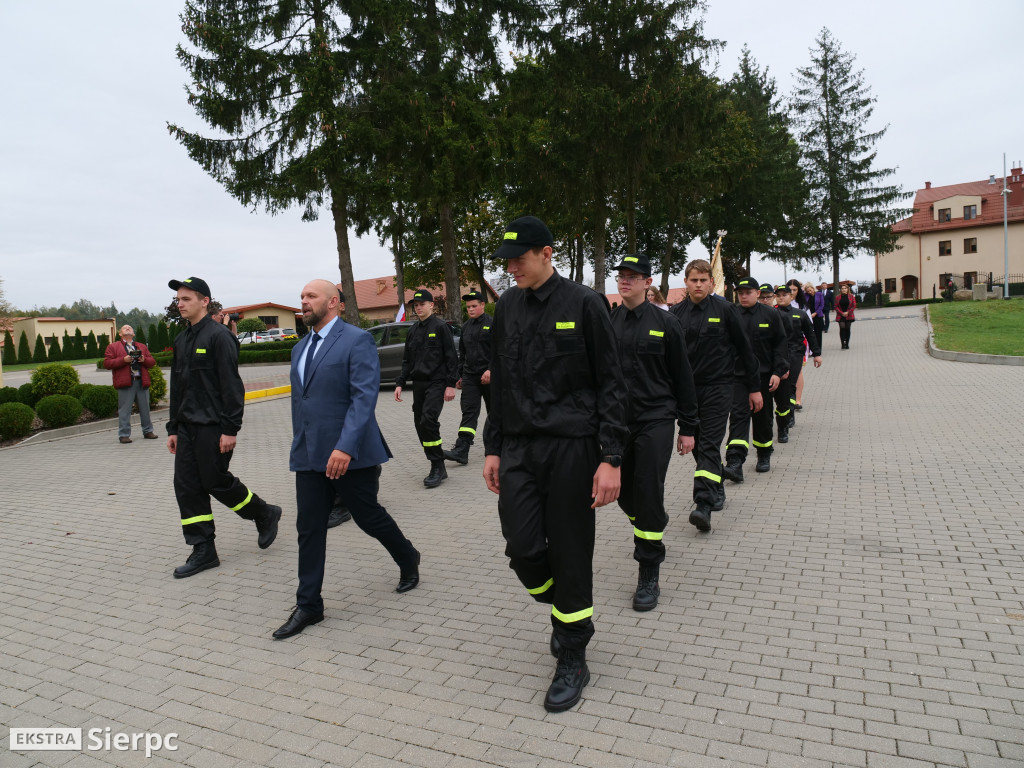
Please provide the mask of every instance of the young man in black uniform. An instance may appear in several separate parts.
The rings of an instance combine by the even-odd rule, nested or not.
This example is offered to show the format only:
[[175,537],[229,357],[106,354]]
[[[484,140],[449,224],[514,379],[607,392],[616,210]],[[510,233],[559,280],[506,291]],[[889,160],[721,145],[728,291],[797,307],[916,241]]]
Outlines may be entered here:
[[499,516],[511,567],[534,600],[551,605],[553,631],[551,648],[559,660],[543,706],[550,711],[562,711],[575,706],[590,678],[584,651],[594,633],[592,584],[596,509],[614,501],[619,494],[621,457],[626,435],[624,423],[624,385],[606,302],[600,294],[556,274],[551,262],[553,238],[545,223],[530,215],[511,222],[494,257],[505,260],[516,285],[504,293],[497,304],[492,328],[491,405],[485,429],[484,478],[488,488],[499,495]]
[[762,406],[758,366],[748,339],[740,323],[736,306],[713,294],[712,266],[705,260],[690,261],[686,268],[687,298],[670,309],[682,326],[697,393],[699,424],[695,437],[696,445],[693,454],[696,461],[693,495],[695,506],[688,519],[701,532],[711,531],[711,512],[721,510],[726,502],[722,478],[721,445],[725,435],[732,402],[733,384],[737,369],[742,370],[750,409],[757,412]]
[[440,432],[439,417],[444,403],[454,400],[458,363],[453,334],[445,321],[434,314],[434,302],[432,294],[423,288],[414,293],[411,306],[419,321],[410,329],[406,341],[402,369],[397,381],[394,397],[396,402],[402,402],[401,394],[406,382],[413,382],[413,408],[415,428],[431,468],[423,482],[427,488],[436,488],[447,476]]
[[788,337],[789,363],[789,374],[784,380],[784,391],[776,395],[776,416],[778,428],[778,439],[780,443],[788,443],[796,382],[803,365],[805,338],[811,351],[814,367],[818,368],[822,365],[821,350],[811,320],[804,311],[792,306],[793,297],[788,285],[776,286],[777,310],[782,314]]
[[[760,390],[764,404],[771,404],[773,393],[780,387],[781,377],[789,371],[787,336],[779,313],[759,302],[761,287],[754,278],[746,276],[737,283],[740,321],[750,341],[759,365]],[[729,434],[723,477],[738,483],[743,482],[743,466],[749,450],[750,425],[753,420],[753,443],[758,457],[755,469],[758,473],[770,471],[770,458],[773,448],[773,435],[771,410],[765,406],[752,415],[749,407],[747,390],[738,370],[734,388],[733,407],[730,415]]]
[[617,338],[619,362],[627,388],[626,421],[629,431],[622,462],[622,482],[619,504],[633,525],[635,559],[639,565],[638,584],[632,600],[633,610],[646,611],[656,608],[660,594],[659,577],[660,565],[665,559],[663,536],[668,520],[664,505],[664,485],[672,452],[676,421],[680,432],[675,444],[681,456],[692,451],[697,423],[696,394],[681,327],[673,316],[648,302],[645,294],[652,281],[649,259],[645,254],[626,255],[617,267],[617,282],[622,304],[612,311],[611,320]]
[[475,438],[482,400],[490,412],[490,364],[491,348],[490,341],[493,318],[485,312],[486,298],[482,291],[474,291],[462,296],[470,319],[463,327],[459,345],[458,380],[455,387],[462,390],[460,403],[462,418],[456,443],[452,451],[444,451],[444,458],[463,465],[468,464],[468,455]]
[[185,541],[194,548],[185,564],[174,569],[174,578],[188,577],[220,564],[214,543],[215,527],[210,500],[211,496],[244,519],[254,521],[258,532],[258,546],[262,549],[269,547],[276,537],[282,511],[279,506],[267,504],[230,473],[229,465],[242,422],[244,402],[244,386],[238,373],[238,346],[236,338],[226,326],[214,322],[207,312],[211,291],[203,279],[191,277],[183,281],[171,280],[168,286],[177,292],[177,303],[180,314],[190,325],[175,338],[171,382],[167,448],[174,457],[174,485]]

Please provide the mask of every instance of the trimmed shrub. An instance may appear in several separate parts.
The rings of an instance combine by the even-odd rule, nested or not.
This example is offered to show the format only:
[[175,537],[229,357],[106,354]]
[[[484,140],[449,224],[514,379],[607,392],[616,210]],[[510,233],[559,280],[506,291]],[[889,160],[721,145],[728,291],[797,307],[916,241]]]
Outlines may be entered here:
[[32,360],[33,363],[47,363],[47,355],[46,346],[41,335],[37,335]]
[[135,340],[148,346],[149,346],[145,332],[144,328],[140,323],[136,333]]
[[258,332],[267,330],[265,323],[258,318],[247,318],[239,321],[236,326],[239,333],[253,331]]
[[4,344],[2,360],[4,366],[11,366],[17,364],[17,350],[12,336],[10,331],[4,330]]
[[9,440],[23,437],[30,433],[35,414],[32,408],[22,403],[10,402],[0,405],[0,439]]
[[6,386],[0,389],[0,404],[11,402],[18,402],[18,389],[14,387]]
[[18,387],[18,401],[34,409],[40,397],[35,394],[35,390],[32,382],[27,382]]
[[79,399],[82,405],[98,418],[106,418],[112,415],[117,411],[118,397],[116,389],[112,386],[105,386],[91,385],[82,395]]
[[108,334],[100,334],[97,339],[97,348],[98,350],[97,354],[105,354],[106,347],[109,345],[110,341]]
[[74,359],[82,359],[85,355],[85,340],[80,328],[76,327],[75,333],[73,338],[74,352],[75,352]]
[[83,408],[82,403],[67,394],[54,394],[42,398],[36,405],[36,413],[46,427],[55,428],[69,426],[75,423],[81,414]]
[[69,360],[73,360],[77,357],[75,353],[73,342],[71,337],[65,329],[62,340],[62,349],[65,359]]
[[96,336],[94,332],[91,330],[86,340],[85,352],[85,356],[91,358],[95,357],[100,354],[99,351]]
[[96,385],[89,383],[81,383],[72,387],[67,393],[68,394],[81,402],[85,392]]
[[155,408],[164,398],[167,392],[167,385],[160,366],[156,365],[149,369],[151,384],[149,388],[149,402],[151,408]]
[[30,364],[32,363],[32,353],[29,344],[26,332],[23,330],[20,336],[18,345],[17,362],[19,365]]
[[42,398],[51,395],[63,395],[68,393],[72,387],[79,383],[78,373],[72,365],[61,363],[55,363],[40,366],[33,372],[30,380],[38,397]]
[[157,331],[156,338],[151,340],[151,352],[156,351],[161,351],[170,345],[170,338],[167,326],[163,321],[158,322],[156,327]]
[[63,354],[57,337],[53,335],[49,346],[48,355],[48,362],[59,362],[63,360]]

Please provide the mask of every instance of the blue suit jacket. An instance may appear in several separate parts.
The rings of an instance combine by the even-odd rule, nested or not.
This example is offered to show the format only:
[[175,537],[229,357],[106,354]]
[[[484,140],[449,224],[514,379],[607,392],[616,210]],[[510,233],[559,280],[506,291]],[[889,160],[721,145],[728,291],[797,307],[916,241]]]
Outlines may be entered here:
[[326,337],[319,343],[309,376],[303,385],[296,365],[310,341],[311,333],[293,347],[291,373],[291,393],[293,440],[290,455],[290,471],[326,471],[327,462],[333,450],[340,450],[352,455],[349,469],[359,469],[382,464],[392,456],[376,422],[375,410],[380,384],[379,361],[375,345],[369,333],[346,323],[339,317]]

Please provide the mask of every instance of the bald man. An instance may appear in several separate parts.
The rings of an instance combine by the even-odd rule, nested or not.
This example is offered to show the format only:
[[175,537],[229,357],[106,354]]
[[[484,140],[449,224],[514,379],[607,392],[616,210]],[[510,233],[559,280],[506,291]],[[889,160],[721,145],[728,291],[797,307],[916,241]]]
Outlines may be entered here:
[[290,468],[296,475],[299,585],[294,610],[285,624],[272,634],[275,639],[288,638],[323,620],[324,608],[321,592],[324,577],[328,520],[336,493],[344,499],[358,527],[383,545],[400,569],[396,592],[404,593],[418,586],[420,554],[378,500],[380,465],[392,457],[374,416],[379,384],[379,361],[371,334],[346,323],[338,315],[341,297],[334,283],[317,279],[306,285],[301,294],[303,322],[311,331],[293,348],[291,374],[293,441],[290,454]]

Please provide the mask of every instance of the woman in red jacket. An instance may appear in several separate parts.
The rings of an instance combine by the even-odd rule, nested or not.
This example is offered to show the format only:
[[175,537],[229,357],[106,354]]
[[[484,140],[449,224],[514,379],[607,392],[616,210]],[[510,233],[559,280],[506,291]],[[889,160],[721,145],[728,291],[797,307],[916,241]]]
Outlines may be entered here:
[[850,326],[855,320],[855,313],[856,301],[855,297],[850,291],[850,285],[842,284],[840,290],[840,294],[835,298],[836,321],[839,326],[841,348],[848,350],[850,338]]
[[130,420],[133,404],[137,402],[144,439],[153,439],[157,437],[153,427],[150,415],[148,389],[151,382],[148,370],[156,364],[145,344],[134,341],[134,333],[131,325],[124,325],[120,330],[121,341],[112,342],[106,349],[104,356],[104,367],[112,370],[113,384],[118,394],[118,437],[120,443],[131,443],[131,425]]

